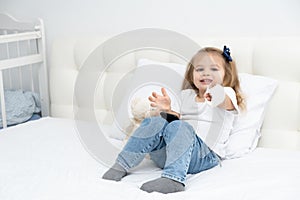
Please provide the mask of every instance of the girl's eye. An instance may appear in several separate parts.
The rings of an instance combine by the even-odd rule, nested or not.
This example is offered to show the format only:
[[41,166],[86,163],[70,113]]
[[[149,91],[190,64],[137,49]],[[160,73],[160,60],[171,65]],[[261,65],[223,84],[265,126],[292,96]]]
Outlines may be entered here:
[[201,72],[205,70],[202,68],[196,68],[195,71],[197,72]]
[[211,68],[212,71],[219,71],[219,69],[217,68]]

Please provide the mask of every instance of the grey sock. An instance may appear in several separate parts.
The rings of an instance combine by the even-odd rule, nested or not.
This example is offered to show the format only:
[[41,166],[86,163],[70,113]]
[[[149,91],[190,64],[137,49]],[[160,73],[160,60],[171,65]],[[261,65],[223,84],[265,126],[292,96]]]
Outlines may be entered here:
[[127,175],[127,171],[120,165],[117,163],[115,163],[102,177],[103,179],[119,181],[125,176]]
[[181,183],[174,180],[167,178],[163,177],[145,183],[142,185],[140,189],[145,191],[148,192],[157,192],[164,193],[164,194],[177,192],[184,191],[184,185]]

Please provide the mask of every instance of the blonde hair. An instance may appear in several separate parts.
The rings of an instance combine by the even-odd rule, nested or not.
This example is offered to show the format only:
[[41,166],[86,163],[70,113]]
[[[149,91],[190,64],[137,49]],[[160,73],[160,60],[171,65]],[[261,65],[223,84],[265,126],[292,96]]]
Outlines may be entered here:
[[187,67],[185,74],[185,78],[182,85],[182,89],[193,89],[198,95],[199,91],[195,84],[194,85],[193,78],[194,68],[193,64],[195,60],[200,54],[204,53],[208,53],[217,55],[221,57],[222,57],[224,70],[225,72],[223,83],[222,85],[225,87],[231,87],[236,93],[237,103],[241,110],[245,110],[246,106],[245,99],[241,91],[239,79],[235,61],[229,61],[231,62],[226,61],[225,57],[222,54],[224,53],[220,49],[212,47],[205,47],[200,50],[196,53],[188,64]]

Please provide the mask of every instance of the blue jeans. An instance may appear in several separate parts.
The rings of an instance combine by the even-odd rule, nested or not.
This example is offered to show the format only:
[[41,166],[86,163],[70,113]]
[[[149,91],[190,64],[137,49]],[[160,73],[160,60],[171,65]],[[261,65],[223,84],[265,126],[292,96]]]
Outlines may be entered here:
[[161,176],[172,179],[185,184],[187,174],[195,174],[218,165],[219,159],[217,155],[211,150],[207,146],[195,133],[193,127],[186,122],[179,120],[173,121],[169,124],[163,117],[153,117],[144,119],[140,126],[129,139],[127,143],[119,154],[116,161],[119,164],[127,170],[136,166],[142,161],[147,153],[149,153],[151,158],[163,171]]

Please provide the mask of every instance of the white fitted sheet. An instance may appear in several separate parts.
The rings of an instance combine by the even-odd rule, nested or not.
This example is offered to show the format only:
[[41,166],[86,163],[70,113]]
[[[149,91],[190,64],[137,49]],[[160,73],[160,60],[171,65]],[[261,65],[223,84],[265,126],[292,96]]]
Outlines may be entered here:
[[258,148],[252,153],[242,158],[223,161],[222,165],[195,175],[189,175],[185,191],[173,194],[147,193],[139,189],[142,183],[160,176],[161,170],[155,167],[151,161],[146,160],[129,175],[119,182],[109,181],[101,179],[102,175],[108,168],[99,163],[85,150],[76,133],[75,124],[72,120],[53,118],[48,117],[5,129],[0,131],[0,200],[14,200],[55,199],[63,200],[68,199],[73,200],[92,199],[144,199],[208,199],[213,200],[228,199],[258,200],[275,199],[297,199],[300,195],[300,151],[291,151],[262,148]]

